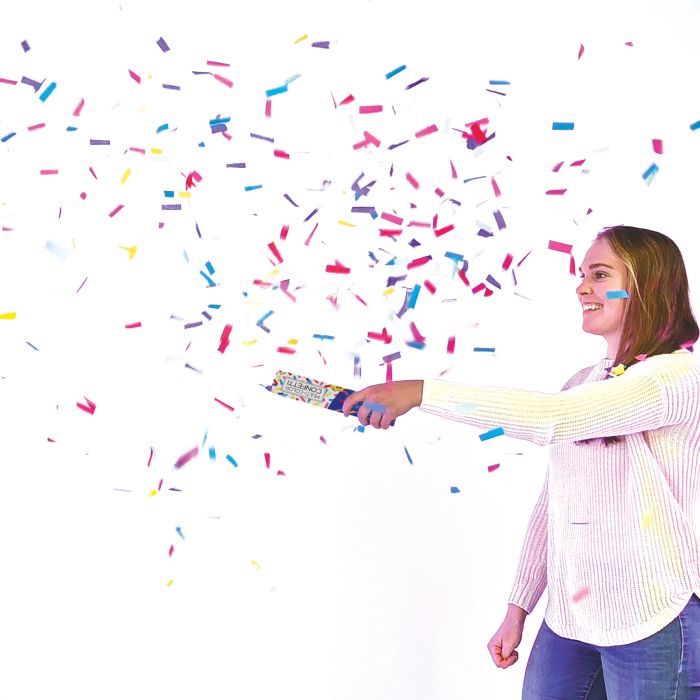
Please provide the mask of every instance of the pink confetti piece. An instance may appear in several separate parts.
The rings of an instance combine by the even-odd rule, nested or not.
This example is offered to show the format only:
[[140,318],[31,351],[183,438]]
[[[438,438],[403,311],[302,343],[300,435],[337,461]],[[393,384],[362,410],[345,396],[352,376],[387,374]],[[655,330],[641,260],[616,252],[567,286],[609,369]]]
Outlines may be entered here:
[[570,167],[577,167],[581,166],[585,163],[585,159],[582,159],[574,161],[570,164]]
[[424,282],[426,289],[432,294],[430,295],[434,295],[436,291],[436,287],[433,283],[426,279]]
[[554,189],[548,190],[544,193],[547,195],[562,195],[566,193],[567,189],[568,188],[564,188],[562,189]]
[[507,254],[502,266],[503,271],[504,270],[508,270],[513,260],[513,256],[511,254]]
[[232,328],[232,324],[226,324],[222,332],[218,349],[219,353],[224,353],[230,342],[230,335]]
[[76,404],[77,407],[93,416],[96,409],[96,404],[91,401],[85,397],[84,397],[87,403],[87,405],[82,404],[78,402]]
[[435,229],[434,232],[435,236],[438,237],[443,235],[451,231],[455,228],[454,224],[450,224],[448,225],[443,227],[439,229]]
[[450,159],[450,163],[451,173],[452,179],[457,179],[458,175],[455,167],[451,160]]
[[382,333],[370,332],[369,331],[367,335],[369,339],[379,340],[387,344],[391,342],[392,336],[388,334],[386,328],[383,328]]
[[378,113],[383,111],[383,105],[369,105],[367,106],[359,106],[359,114],[367,114]]
[[336,260],[337,264],[333,265],[326,265],[326,272],[340,274],[349,274],[351,271],[351,269],[346,267],[337,261]]
[[287,225],[283,225],[283,226],[280,233],[280,239],[282,240],[286,240],[289,230],[289,226]]
[[269,242],[268,247],[277,260],[280,265],[283,261],[283,259],[277,248],[275,242],[274,244],[274,241],[270,243]]
[[83,98],[82,97],[80,101],[74,110],[72,114],[74,116],[80,116],[82,110],[84,106],[85,102]]
[[320,440],[324,445],[327,444],[326,438],[322,435],[320,436]]
[[489,465],[487,468],[489,473],[490,473],[494,471],[501,466],[497,462],[497,464]]
[[128,324],[124,327],[126,328],[129,329],[135,328],[142,327],[142,323],[140,322],[133,322],[135,323]]
[[402,229],[380,229],[379,234],[380,232],[380,236],[385,236],[392,237],[400,235],[402,233]]
[[111,218],[115,216],[124,206],[125,205],[121,204],[114,208],[109,214],[110,219]]
[[152,459],[154,455],[154,450],[151,446],[150,451],[149,458],[147,464],[148,467],[152,466],[151,465]]
[[412,173],[407,172],[406,174],[406,178],[407,180],[411,185],[414,189],[419,189],[419,184],[417,180],[410,174]]
[[270,453],[266,452],[265,451],[264,456],[265,460],[266,468],[270,469],[270,462],[271,458],[270,457]]
[[284,354],[295,354],[296,350],[293,348],[285,346],[280,346],[277,348],[277,352]]
[[415,259],[407,264],[407,269],[411,269],[427,264],[432,258],[431,254],[420,258]]
[[422,129],[415,133],[415,138],[421,138],[430,134],[437,132],[438,130],[437,125],[433,124],[429,126]]
[[492,187],[494,191],[496,197],[500,197],[501,195],[501,191],[496,182],[495,178],[493,177],[492,176],[491,181]]
[[207,65],[219,67],[230,67],[230,64],[228,63],[216,61],[207,60]]
[[662,140],[658,139],[652,139],[652,145],[654,153],[659,154],[663,154],[663,144]]
[[235,411],[234,407],[233,407],[219,399],[215,397],[214,400],[218,403],[226,408],[231,411]]
[[572,595],[572,603],[577,603],[581,600],[586,597],[590,594],[590,590],[588,586],[584,586]]
[[357,294],[353,292],[353,296],[360,302],[365,306],[368,306],[367,302],[358,295]]
[[437,187],[434,191],[437,196],[439,197],[443,197],[445,193],[441,188]]
[[414,339],[417,343],[425,343],[426,338],[420,333],[417,327],[414,322],[410,322],[410,329],[413,335]]
[[401,226],[403,222],[403,218],[389,213],[384,212],[381,214],[381,218],[390,222]]
[[353,95],[349,94],[347,97],[342,100],[339,104],[339,106],[341,106],[352,103],[355,99]]
[[40,175],[54,175],[59,173],[59,169],[44,169],[40,170]]
[[317,222],[312,231],[308,237],[305,242],[305,245],[307,246],[309,245],[312,238],[318,227],[318,223]]
[[218,74],[213,74],[214,78],[228,87],[231,88],[233,87],[233,82],[229,79],[224,76],[222,76]]
[[0,83],[8,84],[13,85],[17,85],[17,81],[0,77]]
[[559,172],[564,163],[564,161],[560,161],[562,162],[557,163],[552,169],[553,172]]
[[272,109],[272,100],[268,98],[267,100],[266,98],[265,113],[265,117],[270,118],[271,118],[272,114],[271,115]]
[[131,78],[140,84],[141,82],[141,77],[133,71],[130,69],[128,69],[129,74]]
[[172,555],[174,551],[174,545],[171,545],[169,549],[169,557],[172,557]]
[[448,338],[447,349],[447,353],[450,354],[454,354],[455,348],[455,343],[456,341],[455,336],[451,336]]
[[47,125],[44,123],[38,123],[40,124],[32,125],[27,127],[28,131],[33,131],[42,128],[43,128]]
[[583,54],[585,49],[583,44],[581,44],[579,49],[578,56],[578,60],[580,60]]
[[548,249],[569,254],[572,252],[572,245],[550,240],[548,245]]
[[176,461],[174,467],[179,469],[199,454],[199,447],[195,446],[194,448],[180,456]]

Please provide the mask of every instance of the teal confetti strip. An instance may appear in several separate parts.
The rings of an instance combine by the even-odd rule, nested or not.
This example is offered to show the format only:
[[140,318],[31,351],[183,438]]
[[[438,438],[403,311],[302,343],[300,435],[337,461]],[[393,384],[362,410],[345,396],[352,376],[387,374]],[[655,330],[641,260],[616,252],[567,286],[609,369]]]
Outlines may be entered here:
[[402,65],[394,69],[385,75],[385,79],[389,79],[406,69],[406,65]]
[[502,80],[489,80],[489,84],[492,85],[511,85],[510,81]]
[[208,308],[216,309],[220,309],[221,308],[221,304],[210,304],[209,303]]
[[212,262],[207,261],[205,264],[205,265],[207,269],[210,274],[214,274],[216,272],[215,271],[211,263]]
[[413,461],[406,447],[404,445],[404,449],[407,457],[410,464],[413,465]]
[[473,351],[476,352],[495,352],[495,348],[479,347],[474,347]]
[[263,188],[262,187],[261,183],[260,185],[253,185],[245,186],[245,192]]
[[356,427],[356,431],[362,433],[366,432],[365,431],[365,426],[360,425]]
[[57,85],[55,82],[52,82],[44,91],[38,98],[43,102],[45,102],[55,89]]
[[217,118],[209,120],[209,125],[212,126],[223,124],[230,122],[230,117],[219,117],[221,118]]
[[207,280],[208,284],[209,287],[213,287],[217,284],[207,275],[202,271],[200,271],[200,275],[201,275]]
[[168,190],[164,191],[164,196],[167,198],[172,198],[175,196],[175,192],[173,191],[166,191]]
[[180,537],[184,540],[185,540],[185,538],[182,532],[181,527],[177,526],[176,529],[176,531]]
[[238,464],[234,458],[229,454],[228,455],[227,453],[226,458],[234,467],[238,467]]
[[285,82],[287,85],[293,82],[301,77],[301,74],[295,74],[289,78],[285,80]]
[[415,308],[416,303],[419,293],[421,289],[421,285],[417,284],[413,287],[408,303],[408,308]]
[[574,122],[553,122],[552,126],[552,130],[574,130]]
[[73,126],[68,126],[66,129],[66,131],[72,132],[73,131],[77,131],[77,127]]
[[605,296],[609,299],[623,299],[630,298],[626,290],[615,290],[613,291],[607,291]]
[[215,460],[216,458],[216,453],[214,445],[209,448],[209,456],[211,460]]
[[458,487],[454,486],[453,485],[450,489],[450,492],[453,493],[460,493],[460,489]]
[[478,436],[482,442],[493,438],[499,436],[506,434],[504,430],[501,426],[492,430],[482,434]]
[[161,132],[169,129],[169,127],[168,123],[165,123],[157,127],[157,129],[156,133],[160,133]]
[[284,84],[286,85],[266,90],[266,96],[271,97],[278,94],[284,93],[288,91],[288,84]]
[[406,344],[411,347],[421,350],[425,348],[426,344],[422,342],[413,340],[415,341],[406,341]]
[[313,334],[312,338],[317,338],[323,340],[331,340],[335,339],[335,336],[329,335],[317,334]]
[[690,129],[693,131],[700,129],[700,121],[697,121],[690,125]]

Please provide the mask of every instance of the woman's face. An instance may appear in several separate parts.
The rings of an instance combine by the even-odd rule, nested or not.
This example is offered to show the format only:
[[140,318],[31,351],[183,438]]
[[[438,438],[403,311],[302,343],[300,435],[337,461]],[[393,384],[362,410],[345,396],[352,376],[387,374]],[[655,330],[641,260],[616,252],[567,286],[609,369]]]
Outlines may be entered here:
[[[615,256],[605,240],[599,239],[593,243],[587,252],[580,268],[581,282],[576,291],[582,306],[584,332],[605,336],[608,343],[608,357],[613,360],[617,352],[622,326],[622,319],[627,299],[609,298],[605,294],[610,291],[626,290],[626,270],[621,260]],[[601,305],[593,310],[586,310],[586,304]]]

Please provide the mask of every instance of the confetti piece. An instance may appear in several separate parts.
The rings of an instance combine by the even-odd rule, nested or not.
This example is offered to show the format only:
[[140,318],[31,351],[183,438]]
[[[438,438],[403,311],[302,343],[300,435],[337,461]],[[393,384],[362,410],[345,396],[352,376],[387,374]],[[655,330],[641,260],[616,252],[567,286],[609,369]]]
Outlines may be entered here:
[[124,206],[123,204],[120,204],[113,210],[109,213],[109,217],[111,218],[115,216]]
[[422,83],[427,81],[430,78],[424,77],[423,77],[406,86],[405,90],[413,89],[412,88],[417,86]]
[[406,174],[406,178],[407,180],[411,185],[414,189],[419,189],[419,184],[417,180],[410,174],[412,173],[407,172]]
[[654,518],[652,513],[650,511],[646,511],[643,515],[642,524],[643,527],[646,528],[650,527],[653,522]]
[[270,453],[265,452],[264,455],[266,467],[267,468],[269,469],[270,465]]
[[226,458],[234,467],[238,467],[238,463],[236,461],[231,455],[227,454],[226,457]]
[[304,35],[300,37],[294,41],[295,44],[300,43],[300,42],[305,40],[308,39],[308,34],[304,34]]
[[571,254],[572,249],[572,245],[554,241],[550,240],[548,246],[549,249],[554,251],[566,253]]
[[562,131],[566,130],[567,131],[574,130],[574,122],[552,122],[552,130]]
[[690,129],[693,131],[700,129],[700,120],[695,122],[690,125]]
[[335,265],[326,265],[326,272],[332,273],[343,274],[349,274],[351,271],[351,269],[346,267],[339,263]]
[[16,135],[16,132],[11,132],[0,138],[0,142],[4,143]]
[[484,441],[506,434],[502,427],[499,427],[485,433],[479,435],[479,440]]
[[652,163],[647,170],[643,174],[642,176],[648,185],[654,178],[659,170],[658,166],[654,163]]
[[49,85],[39,97],[42,102],[45,102],[55,89],[57,85],[55,82],[51,82]]
[[171,545],[169,549],[169,557],[172,557],[172,555],[174,551],[174,545]]
[[413,465],[413,461],[406,447],[404,445],[404,449],[407,457],[410,464]]
[[460,489],[459,488],[455,486],[451,486],[450,488],[450,492],[453,493],[460,493]]
[[494,471],[501,466],[497,462],[497,464],[489,465],[487,468],[489,473],[490,473]]
[[652,145],[654,153],[659,154],[663,154],[663,144],[662,140],[658,139],[652,139]]
[[582,44],[581,43],[578,54],[578,59],[580,60],[584,52],[584,45]]
[[433,124],[429,126],[422,129],[415,133],[415,138],[421,138],[427,135],[437,132],[438,130],[437,125]]
[[174,579],[169,579],[166,585],[167,587],[171,587],[174,581]]
[[85,397],[84,397],[88,405],[87,406],[78,402],[76,404],[77,407],[93,416],[96,409],[96,404],[91,401]]
[[21,43],[21,46],[23,50],[25,53],[29,51],[30,49],[30,47],[27,41],[25,40],[24,39]]
[[136,322],[134,323],[125,325],[126,330],[127,329],[130,329],[140,327],[142,326],[141,322]]
[[128,70],[129,74],[131,78],[140,84],[141,82],[141,77],[133,71],[129,69]]
[[120,184],[124,184],[129,177],[131,173],[131,169],[127,168],[124,173],[120,181]]
[[219,352],[223,353],[228,346],[230,341],[229,339],[232,328],[232,324],[226,324],[223,331],[220,339],[220,343],[218,349]]
[[199,447],[195,446],[194,448],[180,456],[175,462],[174,467],[179,469],[187,463],[196,456],[199,452]]
[[288,91],[288,86],[286,83],[285,85],[278,87],[266,90],[266,97],[271,97],[275,95],[283,93]]
[[562,189],[555,189],[547,190],[544,194],[551,195],[562,195],[566,193],[567,189],[568,188],[564,188]]
[[389,79],[406,69],[406,65],[403,65],[396,68],[385,75],[385,79]]
[[581,600],[586,597],[590,594],[590,590],[588,586],[583,586],[580,590],[573,594],[572,599],[572,603],[577,603]]
[[233,407],[228,404],[217,398],[214,398],[215,401],[226,408],[231,411],[234,411],[234,407]]
[[57,169],[42,169],[44,170],[40,170],[40,175],[53,175],[58,174],[59,170]]
[[159,47],[164,53],[170,50],[170,48],[166,42],[163,38],[164,37],[160,37],[156,42]]
[[626,290],[612,290],[606,292],[606,298],[611,299],[621,299],[630,298]]
[[12,320],[16,319],[17,314],[15,313],[17,312],[10,312],[6,313],[0,314],[0,320]]

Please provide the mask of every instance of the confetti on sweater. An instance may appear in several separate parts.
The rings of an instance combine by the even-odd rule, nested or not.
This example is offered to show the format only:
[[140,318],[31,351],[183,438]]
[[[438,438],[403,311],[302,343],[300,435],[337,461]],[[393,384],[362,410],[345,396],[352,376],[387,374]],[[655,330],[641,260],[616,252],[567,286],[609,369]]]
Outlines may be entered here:
[[573,594],[571,599],[574,604],[579,602],[590,594],[590,590],[588,586],[584,586]]
[[505,434],[503,427],[498,427],[486,432],[479,435],[479,438],[482,442]]

